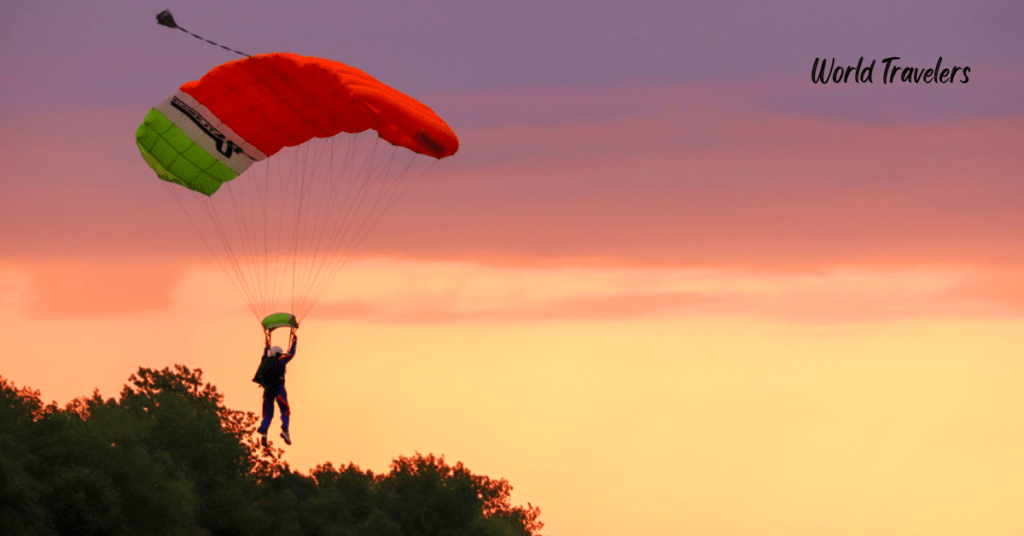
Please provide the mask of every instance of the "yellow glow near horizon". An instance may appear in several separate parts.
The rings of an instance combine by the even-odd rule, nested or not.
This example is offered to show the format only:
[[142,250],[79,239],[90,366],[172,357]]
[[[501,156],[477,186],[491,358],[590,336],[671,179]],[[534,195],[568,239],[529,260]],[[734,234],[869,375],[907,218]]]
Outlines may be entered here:
[[[348,299],[365,305],[360,314],[312,314],[303,325],[299,353],[287,375],[295,444],[287,448],[286,460],[301,471],[326,461],[384,471],[392,458],[420,451],[464,462],[472,471],[512,482],[514,502],[540,505],[546,534],[757,534],[787,536],[887,534],[949,536],[973,533],[1010,536],[1024,532],[1024,515],[1017,506],[1024,500],[1024,370],[1021,320],[1007,315],[1014,302],[1000,302],[986,289],[1005,278],[1000,271],[969,267],[853,268],[813,274],[607,268],[499,268],[467,263],[422,263],[376,260],[352,264],[325,298],[325,307]],[[3,376],[63,401],[98,388],[111,397],[138,366],[163,367],[177,362],[201,368],[234,408],[259,411],[259,391],[250,380],[262,342],[259,328],[214,267],[190,270],[178,283],[171,308],[116,316],[38,317],[28,314],[31,280],[21,271],[4,271],[2,324],[9,327]],[[596,295],[626,305],[628,296],[700,294],[699,301],[644,302],[627,314],[586,314]],[[707,308],[727,296],[728,309]]]

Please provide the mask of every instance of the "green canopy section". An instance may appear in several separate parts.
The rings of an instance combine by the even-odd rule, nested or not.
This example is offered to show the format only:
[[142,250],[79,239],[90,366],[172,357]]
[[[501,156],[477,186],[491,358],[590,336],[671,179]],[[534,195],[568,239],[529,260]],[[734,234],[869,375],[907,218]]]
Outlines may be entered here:
[[209,196],[216,192],[221,184],[238,176],[236,172],[213,156],[194,141],[159,110],[152,108],[136,132],[136,142],[143,158],[162,180],[178,184]]
[[269,315],[262,320],[262,324],[265,330],[269,332],[282,327],[289,327],[295,329],[299,327],[296,317],[289,313],[276,313]]

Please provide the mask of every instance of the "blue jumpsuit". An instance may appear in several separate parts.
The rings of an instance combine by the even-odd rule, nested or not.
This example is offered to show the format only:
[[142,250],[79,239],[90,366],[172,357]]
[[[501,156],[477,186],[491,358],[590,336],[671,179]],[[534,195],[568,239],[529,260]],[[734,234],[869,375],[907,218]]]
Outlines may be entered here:
[[[262,412],[263,420],[258,430],[259,434],[266,434],[268,430],[273,417],[275,400],[280,408],[282,425],[282,430],[287,431],[289,427],[290,417],[290,409],[284,384],[285,380],[286,366],[295,355],[297,342],[295,340],[287,353],[281,355],[275,363],[273,377],[278,380],[276,384],[264,387]],[[265,358],[270,348],[264,350]]]

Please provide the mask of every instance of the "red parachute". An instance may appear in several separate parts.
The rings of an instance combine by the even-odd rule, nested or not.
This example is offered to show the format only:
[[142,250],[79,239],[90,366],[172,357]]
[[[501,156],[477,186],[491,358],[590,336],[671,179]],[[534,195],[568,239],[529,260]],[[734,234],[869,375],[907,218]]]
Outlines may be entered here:
[[300,320],[313,307],[331,280],[376,223],[431,164],[458,151],[458,139],[450,127],[428,107],[355,68],[330,60],[287,53],[274,53],[249,57],[220,65],[196,81],[184,83],[176,93],[150,111],[135,136],[143,158],[167,185],[258,319],[276,311],[289,310]]

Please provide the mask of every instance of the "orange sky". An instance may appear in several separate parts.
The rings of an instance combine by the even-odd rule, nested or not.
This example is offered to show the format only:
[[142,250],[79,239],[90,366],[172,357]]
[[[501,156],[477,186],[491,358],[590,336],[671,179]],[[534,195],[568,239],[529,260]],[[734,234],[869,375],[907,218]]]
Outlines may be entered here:
[[[330,459],[383,471],[395,453],[439,452],[482,473],[507,478],[515,485],[514,500],[542,505],[548,533],[618,534],[633,530],[651,533],[863,534],[868,533],[958,535],[982,525],[986,534],[1015,534],[1024,524],[1016,505],[1022,498],[1024,419],[1019,416],[1024,373],[1019,357],[1020,305],[984,289],[1012,280],[1011,274],[970,267],[846,268],[818,273],[763,273],[725,270],[582,267],[514,268],[459,262],[417,262],[373,258],[350,265],[325,299],[325,315],[312,315],[303,326],[301,347],[288,376],[295,442],[285,459],[301,470]],[[97,388],[110,397],[138,365],[160,367],[180,362],[199,367],[226,395],[229,406],[257,411],[260,392],[248,379],[261,345],[258,328],[215,266],[187,269],[174,288],[169,306],[144,312],[57,317],[33,314],[31,275],[18,270],[6,270],[0,297],[6,327],[17,327],[17,336],[7,338],[5,375],[61,401]],[[653,302],[635,296],[689,296]]]

